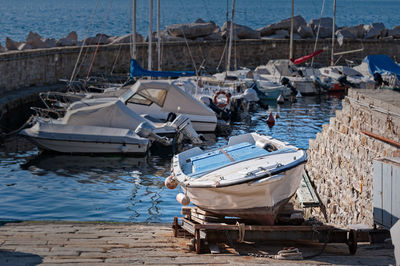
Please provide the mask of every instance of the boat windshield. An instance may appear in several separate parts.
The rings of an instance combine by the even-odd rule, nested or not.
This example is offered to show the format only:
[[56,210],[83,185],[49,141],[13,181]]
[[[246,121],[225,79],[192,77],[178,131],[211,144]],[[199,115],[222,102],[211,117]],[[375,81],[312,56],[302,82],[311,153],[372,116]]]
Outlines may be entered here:
[[158,106],[163,107],[167,93],[167,91],[162,89],[143,89],[134,94],[127,102],[130,103],[140,104],[145,105],[149,105],[153,103],[157,104]]

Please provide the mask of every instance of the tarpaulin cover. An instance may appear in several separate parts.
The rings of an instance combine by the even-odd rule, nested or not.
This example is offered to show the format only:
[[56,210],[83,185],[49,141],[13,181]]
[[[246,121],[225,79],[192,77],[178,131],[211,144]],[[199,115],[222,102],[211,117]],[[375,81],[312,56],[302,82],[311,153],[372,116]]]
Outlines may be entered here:
[[147,76],[154,77],[176,77],[191,76],[195,76],[195,72],[193,71],[152,71],[144,69],[143,69],[135,59],[131,59],[130,77],[137,77]]
[[368,68],[370,73],[372,74],[376,73],[385,74],[391,73],[395,74],[399,79],[400,77],[400,66],[393,61],[389,56],[385,55],[370,55],[366,57],[365,57],[363,61],[364,62],[368,64]]

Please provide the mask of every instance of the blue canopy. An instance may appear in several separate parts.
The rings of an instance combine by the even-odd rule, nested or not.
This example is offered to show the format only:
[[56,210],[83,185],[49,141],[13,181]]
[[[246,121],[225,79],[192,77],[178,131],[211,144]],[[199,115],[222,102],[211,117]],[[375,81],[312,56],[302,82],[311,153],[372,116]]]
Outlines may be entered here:
[[143,69],[135,59],[131,59],[131,62],[130,75],[132,78],[137,77],[147,76],[154,77],[176,77],[191,76],[195,76],[195,72],[193,71],[152,71],[144,69]]
[[368,68],[371,74],[378,73],[383,74],[392,73],[396,75],[400,80],[400,66],[393,61],[389,56],[385,55],[370,55],[366,57],[362,60],[368,64]]

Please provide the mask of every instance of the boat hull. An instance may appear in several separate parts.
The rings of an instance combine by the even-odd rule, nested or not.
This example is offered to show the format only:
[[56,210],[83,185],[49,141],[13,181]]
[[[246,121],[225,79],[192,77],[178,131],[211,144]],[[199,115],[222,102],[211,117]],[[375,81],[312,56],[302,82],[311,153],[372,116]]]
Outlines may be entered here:
[[61,153],[80,154],[120,154],[139,155],[137,156],[145,155],[148,149],[148,145],[136,144],[111,143],[101,142],[91,142],[59,140],[49,139],[30,138],[28,139],[37,145],[40,149],[50,151]]
[[275,178],[270,178],[266,181],[261,180],[257,181],[244,183],[227,187],[205,188],[200,188],[182,187],[193,204],[204,210],[220,215],[236,217],[252,220],[261,224],[271,225],[273,224],[281,206],[285,204],[294,194],[299,186],[303,169],[303,163],[297,166],[280,174]]

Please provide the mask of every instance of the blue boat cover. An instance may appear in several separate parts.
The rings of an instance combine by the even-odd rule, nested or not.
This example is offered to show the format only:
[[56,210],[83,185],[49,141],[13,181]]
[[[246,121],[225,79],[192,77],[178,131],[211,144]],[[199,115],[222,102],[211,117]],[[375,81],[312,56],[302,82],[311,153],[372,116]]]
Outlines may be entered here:
[[192,165],[192,174],[197,174],[206,172],[220,168],[220,167],[246,160],[259,157],[264,156],[269,154],[269,152],[261,148],[247,142],[245,142],[219,149],[213,150],[209,152],[196,156],[190,158]]
[[400,80],[400,66],[393,61],[389,56],[385,55],[370,55],[366,57],[365,57],[363,61],[367,63],[368,65],[369,72],[372,74],[376,73],[385,74],[392,73],[396,75]]
[[155,77],[176,77],[191,76],[195,76],[195,72],[193,71],[152,71],[144,69],[143,69],[135,59],[131,59],[130,72],[130,78],[146,76]]

